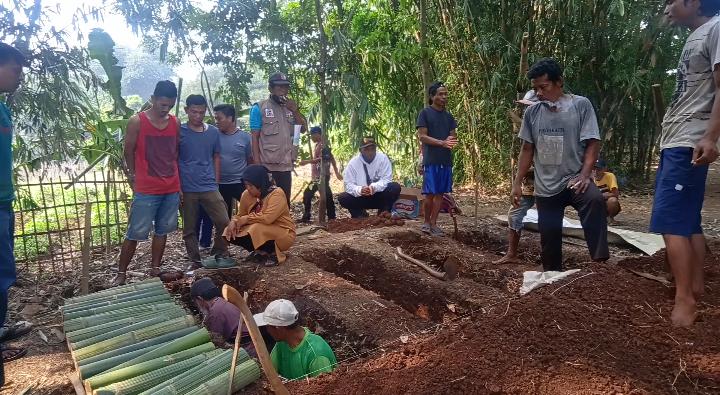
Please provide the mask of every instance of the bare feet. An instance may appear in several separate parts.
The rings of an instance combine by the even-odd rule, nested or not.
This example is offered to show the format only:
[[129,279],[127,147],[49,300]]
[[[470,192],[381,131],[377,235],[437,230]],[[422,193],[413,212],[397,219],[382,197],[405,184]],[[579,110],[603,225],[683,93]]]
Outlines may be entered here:
[[692,285],[692,292],[696,302],[700,301],[700,300],[704,294],[704,273],[696,270],[693,274]]
[[697,315],[696,301],[692,299],[676,299],[674,307],[671,314],[671,319],[673,326],[680,327],[691,327],[695,320]]
[[493,261],[493,264],[505,264],[516,263],[520,263],[519,257],[514,255],[505,255],[505,256],[497,260]]

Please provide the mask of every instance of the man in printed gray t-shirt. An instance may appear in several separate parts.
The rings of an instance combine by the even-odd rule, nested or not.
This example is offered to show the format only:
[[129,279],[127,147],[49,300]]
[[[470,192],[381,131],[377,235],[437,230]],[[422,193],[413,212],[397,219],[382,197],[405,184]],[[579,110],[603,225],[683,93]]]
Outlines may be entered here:
[[245,169],[252,160],[252,138],[250,134],[243,131],[236,126],[236,111],[233,105],[222,104],[214,107],[214,115],[217,126],[221,132],[220,137],[220,170],[219,191],[226,204],[229,218],[232,218],[233,210],[245,189],[243,181],[243,176]]
[[604,198],[592,179],[592,171],[600,149],[599,130],[593,106],[587,98],[563,93],[562,68],[556,60],[546,58],[535,63],[527,73],[540,102],[528,108],[525,112],[519,137],[523,140],[519,161],[518,172],[513,182],[512,204],[518,207],[522,192],[522,183],[533,161],[535,168],[535,193],[538,212],[538,224],[541,237],[541,258],[544,271],[562,271],[562,223],[566,206],[572,205],[579,214],[591,257],[595,261],[604,261],[609,258],[606,211]]

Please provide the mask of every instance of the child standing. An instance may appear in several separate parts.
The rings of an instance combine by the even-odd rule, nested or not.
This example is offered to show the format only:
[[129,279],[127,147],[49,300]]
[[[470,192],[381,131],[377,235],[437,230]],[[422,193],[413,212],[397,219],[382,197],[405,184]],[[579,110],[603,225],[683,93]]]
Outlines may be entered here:
[[304,213],[301,222],[310,222],[311,218],[311,204],[315,193],[319,191],[320,177],[320,168],[321,158],[324,166],[325,182],[326,207],[328,220],[332,220],[336,218],[335,206],[332,192],[330,186],[330,174],[329,169],[331,165],[338,180],[343,180],[343,176],[339,173],[335,159],[329,147],[324,147],[321,127],[315,125],[310,131],[310,138],[315,144],[313,158],[309,160],[301,160],[300,165],[312,164],[312,181],[309,186],[305,189],[303,197],[304,209]]

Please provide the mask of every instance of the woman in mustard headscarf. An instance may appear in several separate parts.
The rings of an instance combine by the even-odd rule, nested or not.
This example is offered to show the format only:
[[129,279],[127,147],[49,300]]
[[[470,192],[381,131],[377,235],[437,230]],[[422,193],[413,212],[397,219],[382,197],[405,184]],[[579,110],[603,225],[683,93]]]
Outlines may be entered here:
[[251,165],[246,168],[243,177],[246,190],[243,193],[238,204],[238,213],[233,217],[224,231],[223,235],[229,242],[241,246],[252,253],[246,260],[270,266],[286,261],[286,252],[294,242],[296,235],[295,231],[296,227],[291,217],[285,194],[281,188],[277,188],[271,183],[268,170],[263,165]]

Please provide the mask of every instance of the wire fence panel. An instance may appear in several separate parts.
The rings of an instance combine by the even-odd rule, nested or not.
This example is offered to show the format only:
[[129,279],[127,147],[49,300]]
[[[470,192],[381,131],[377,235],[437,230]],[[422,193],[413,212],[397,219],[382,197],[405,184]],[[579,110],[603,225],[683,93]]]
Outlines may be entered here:
[[128,221],[128,211],[132,193],[124,177],[107,170],[86,174],[78,180],[60,177],[30,181],[16,185],[17,199],[15,203],[15,255],[20,267],[33,274],[41,275],[49,271],[53,273],[78,269],[81,255],[84,230],[85,204],[89,201],[92,213],[91,240],[91,249],[108,251],[122,242]]

